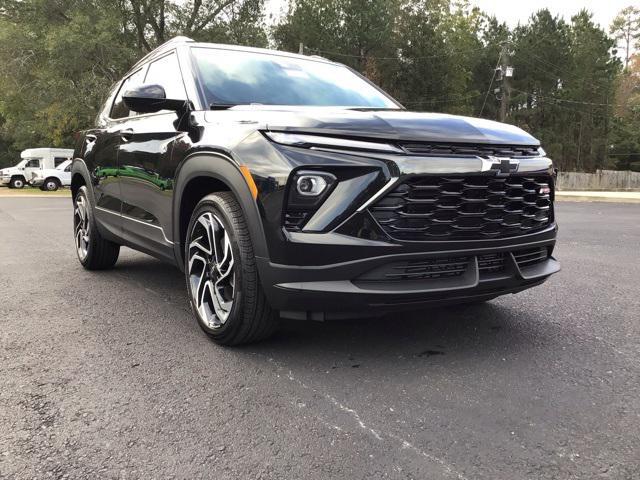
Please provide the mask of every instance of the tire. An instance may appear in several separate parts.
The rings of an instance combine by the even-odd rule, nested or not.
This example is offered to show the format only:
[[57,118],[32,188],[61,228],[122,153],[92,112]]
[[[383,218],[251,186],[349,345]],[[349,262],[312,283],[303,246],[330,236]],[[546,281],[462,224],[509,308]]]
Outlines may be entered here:
[[115,264],[118,258],[120,249],[120,245],[102,238],[99,232],[95,221],[93,207],[86,186],[81,186],[78,191],[74,199],[74,239],[78,258],[83,267],[88,270],[102,270],[112,268]]
[[185,275],[190,302],[195,316],[201,328],[212,340],[221,345],[238,345],[266,339],[274,333],[278,325],[277,316],[266,300],[258,275],[251,238],[240,206],[231,192],[221,192],[206,196],[197,205],[190,219],[185,244]]
[[23,177],[13,177],[10,182],[10,188],[19,189],[25,188],[24,187],[26,183]]
[[56,191],[60,187],[60,183],[58,179],[54,178],[50,177],[52,178],[48,178],[43,182],[42,189],[46,191]]

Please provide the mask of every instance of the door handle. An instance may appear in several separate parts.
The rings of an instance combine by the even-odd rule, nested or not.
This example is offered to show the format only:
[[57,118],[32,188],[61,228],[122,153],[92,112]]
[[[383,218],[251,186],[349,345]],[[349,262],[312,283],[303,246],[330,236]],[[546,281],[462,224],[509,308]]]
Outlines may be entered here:
[[121,138],[125,141],[126,141],[130,140],[134,133],[133,129],[129,128],[128,129],[122,130],[120,133]]

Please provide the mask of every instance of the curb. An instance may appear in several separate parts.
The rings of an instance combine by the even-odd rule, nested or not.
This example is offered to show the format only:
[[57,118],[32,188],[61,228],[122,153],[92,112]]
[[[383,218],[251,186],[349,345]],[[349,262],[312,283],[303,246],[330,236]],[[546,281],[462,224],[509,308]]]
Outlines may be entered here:
[[556,201],[581,202],[591,202],[614,203],[640,203],[640,196],[624,196],[606,195],[608,196],[600,195],[581,195],[565,194],[562,192],[556,192]]

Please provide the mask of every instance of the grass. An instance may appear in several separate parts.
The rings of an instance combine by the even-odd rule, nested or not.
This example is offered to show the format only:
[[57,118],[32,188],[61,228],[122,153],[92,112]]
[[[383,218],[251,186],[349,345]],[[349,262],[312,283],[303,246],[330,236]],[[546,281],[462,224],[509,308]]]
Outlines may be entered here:
[[7,187],[0,187],[0,197],[31,197],[35,196],[52,197],[71,197],[71,192],[69,188],[62,188],[58,190],[53,192],[43,191],[38,188],[26,187],[22,189],[11,189]]

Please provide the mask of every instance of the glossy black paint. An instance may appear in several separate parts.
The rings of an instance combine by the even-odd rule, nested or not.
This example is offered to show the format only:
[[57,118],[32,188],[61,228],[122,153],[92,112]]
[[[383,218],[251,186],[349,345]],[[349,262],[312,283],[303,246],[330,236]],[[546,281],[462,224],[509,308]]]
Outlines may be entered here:
[[125,92],[123,98],[126,105],[132,110],[139,113],[154,113],[164,109],[179,112],[186,108],[184,100],[167,99],[165,90],[161,85],[153,84],[146,84],[137,86]]
[[[238,106],[224,110],[208,111],[190,56],[190,42],[171,42],[146,56],[130,71],[142,78],[149,63],[173,50],[177,54],[188,100],[167,104],[162,85],[133,86],[124,95],[126,104],[148,113],[115,119],[108,116],[120,86],[115,86],[93,129],[83,132],[76,146],[72,189],[83,183],[90,185],[100,233],[112,240],[183,267],[185,226],[189,219],[193,192],[200,192],[204,185],[232,191],[241,205],[252,237],[260,277],[270,302],[291,317],[306,317],[305,312],[366,309],[436,302],[446,298],[455,301],[517,291],[543,281],[559,268],[552,258],[530,277],[515,269],[508,278],[470,282],[454,295],[426,289],[409,292],[360,290],[351,281],[368,270],[397,258],[425,258],[452,254],[473,256],[481,252],[510,252],[517,248],[541,244],[553,249],[556,233],[555,223],[542,232],[513,238],[458,241],[398,242],[388,237],[366,209],[357,210],[393,178],[400,182],[408,176],[422,174],[472,174],[495,175],[495,171],[480,172],[479,158],[430,156],[350,150],[303,148],[276,144],[264,135],[270,131],[328,135],[344,138],[389,142],[453,142],[457,144],[540,145],[537,140],[516,127],[478,119],[396,110],[375,111],[327,107]],[[298,171],[323,171],[338,179],[301,231],[288,231],[283,228],[292,179]],[[544,157],[521,160],[520,169],[532,174],[552,174],[552,163]],[[255,200],[241,168],[248,168],[258,190]],[[178,111],[156,110],[169,107]]]

